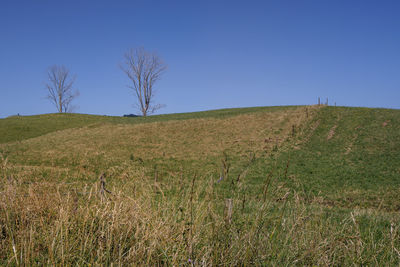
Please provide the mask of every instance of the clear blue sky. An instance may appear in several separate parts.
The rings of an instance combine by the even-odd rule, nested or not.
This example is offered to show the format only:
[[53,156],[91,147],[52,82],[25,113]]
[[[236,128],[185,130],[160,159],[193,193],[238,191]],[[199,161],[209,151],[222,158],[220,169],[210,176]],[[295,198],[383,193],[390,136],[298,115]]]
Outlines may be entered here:
[[123,54],[128,48],[142,46],[147,50],[157,52],[168,65],[168,70],[156,86],[157,92],[157,102],[168,105],[158,113],[184,112],[233,107],[281,105],[316,104],[318,96],[338,105],[376,107],[400,108],[400,1],[339,0],[245,1],[59,1],[37,1],[3,0],[0,4],[0,118],[15,114],[29,115],[56,112],[56,108],[46,99],[45,81],[47,68],[55,64],[66,65],[77,78],[75,84],[81,95],[74,103],[80,107],[75,112],[106,115],[119,115],[136,112],[133,106],[135,100],[132,92],[126,87],[128,80],[118,66],[123,60]]

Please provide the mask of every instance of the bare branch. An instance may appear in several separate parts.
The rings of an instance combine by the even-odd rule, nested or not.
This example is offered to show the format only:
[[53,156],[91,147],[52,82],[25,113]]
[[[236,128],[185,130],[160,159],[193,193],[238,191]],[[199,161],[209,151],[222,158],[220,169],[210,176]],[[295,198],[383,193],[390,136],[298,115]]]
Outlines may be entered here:
[[131,82],[130,88],[134,91],[137,101],[138,108],[143,116],[153,113],[158,109],[164,106],[158,105],[153,104],[155,92],[153,86],[159,80],[166,69],[166,65],[162,61],[156,54],[147,52],[142,48],[137,48],[135,49],[130,49],[124,56],[124,63],[121,67],[122,71],[127,75]]
[[79,96],[79,91],[73,91],[73,84],[75,81],[75,77],[70,75],[69,70],[65,66],[61,66],[53,65],[48,70],[48,81],[45,86],[48,92],[47,97],[56,107],[59,113],[66,112],[71,112],[73,107],[71,103],[75,98]]

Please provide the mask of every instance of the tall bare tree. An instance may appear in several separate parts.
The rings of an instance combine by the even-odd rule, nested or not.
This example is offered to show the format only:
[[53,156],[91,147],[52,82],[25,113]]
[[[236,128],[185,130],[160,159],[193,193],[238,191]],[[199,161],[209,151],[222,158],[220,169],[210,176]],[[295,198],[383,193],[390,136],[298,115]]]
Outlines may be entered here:
[[128,87],[133,90],[137,99],[137,107],[144,117],[152,113],[163,106],[159,104],[154,104],[154,94],[155,96],[154,84],[159,80],[166,69],[166,66],[160,58],[154,53],[150,53],[144,50],[144,48],[137,48],[131,49],[124,55],[124,64],[120,67],[128,76],[132,83]]
[[48,91],[47,98],[55,105],[59,113],[66,112],[71,112],[74,107],[70,104],[74,99],[79,96],[79,91],[74,91],[73,86],[74,81],[75,83],[75,76],[70,75],[69,70],[64,66],[52,65],[48,70],[48,80],[46,84],[46,88]]

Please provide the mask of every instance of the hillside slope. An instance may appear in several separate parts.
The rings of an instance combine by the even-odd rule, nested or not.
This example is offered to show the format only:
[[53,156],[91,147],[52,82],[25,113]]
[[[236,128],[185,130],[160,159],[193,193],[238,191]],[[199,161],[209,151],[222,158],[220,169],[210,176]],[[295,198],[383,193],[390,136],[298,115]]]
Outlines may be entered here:
[[300,181],[305,191],[324,196],[326,205],[334,205],[357,206],[364,208],[380,208],[393,211],[400,211],[400,200],[398,196],[400,192],[400,110],[335,107],[326,107],[321,109],[317,116],[309,123],[308,130],[302,138],[303,143],[299,149],[294,149],[280,156],[283,161],[290,157],[289,175],[294,179]]
[[264,107],[242,108],[224,109],[198,112],[161,115],[157,115],[146,117],[129,117],[105,116],[81,114],[69,113],[62,113],[48,114],[29,116],[14,116],[0,120],[0,143],[4,143],[24,140],[30,138],[39,136],[56,131],[73,128],[78,128],[89,125],[106,123],[125,124],[147,123],[174,120],[180,120],[200,118],[222,118],[261,111],[270,111],[292,109],[296,106],[288,106],[286,107]]
[[237,175],[250,156],[255,159],[248,171],[249,183],[256,187],[251,190],[257,190],[267,173],[285,173],[285,184],[292,188],[301,189],[307,194],[322,195],[326,205],[353,206],[383,208],[390,210],[400,210],[400,201],[396,197],[400,188],[400,110],[357,108],[323,107],[271,107],[221,110],[195,113],[154,116],[146,118],[127,118],[96,116],[76,114],[54,114],[38,116],[14,118],[1,121],[0,131],[8,133],[2,137],[2,142],[9,140],[21,140],[17,143],[11,142],[0,146],[0,153],[8,157],[9,163],[24,167],[45,166],[55,168],[67,168],[74,172],[84,170],[93,174],[106,171],[110,168],[139,160],[152,169],[156,165],[166,173],[184,169],[190,172],[204,172],[218,174],[222,157],[228,157],[232,175]]
[[[53,123],[51,131],[38,137],[25,139],[19,142],[11,142],[0,146],[0,151],[7,155],[10,162],[23,166],[42,166],[78,169],[83,165],[95,172],[104,171],[113,166],[118,166],[134,158],[144,160],[149,164],[154,164],[158,162],[168,168],[167,162],[182,161],[178,164],[171,164],[171,169],[180,164],[188,164],[194,162],[201,167],[204,163],[218,162],[224,152],[229,154],[237,159],[248,157],[249,153],[254,153],[260,156],[285,141],[290,134],[292,125],[302,125],[307,119],[305,110],[311,115],[317,108],[295,107],[276,107],[274,108],[260,108],[240,110],[222,110],[189,114],[179,114],[132,119],[116,118],[108,122],[102,118],[95,117],[80,121],[81,117],[68,116],[75,123],[67,124],[66,118],[62,116]],[[65,123],[67,129],[56,131],[55,124],[61,122]],[[50,118],[46,117],[44,121],[34,118],[38,123],[46,124]],[[95,160],[97,164],[87,164]],[[80,127],[72,127],[80,124]],[[199,171],[206,169],[202,167]]]
[[400,264],[400,149],[400,110],[315,106],[293,106],[219,110],[196,113],[176,114],[136,118],[107,117],[75,114],[56,114],[0,120],[0,160],[0,264],[51,265],[239,265],[396,265]]

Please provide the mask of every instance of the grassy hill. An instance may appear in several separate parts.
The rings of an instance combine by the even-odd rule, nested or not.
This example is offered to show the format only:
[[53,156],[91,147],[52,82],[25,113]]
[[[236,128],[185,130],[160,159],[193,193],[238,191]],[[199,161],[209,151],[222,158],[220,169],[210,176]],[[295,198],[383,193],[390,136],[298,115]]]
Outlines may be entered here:
[[171,114],[165,115],[158,115],[147,117],[128,117],[106,116],[66,113],[59,113],[39,115],[29,116],[14,116],[0,120],[0,143],[5,143],[15,141],[20,141],[26,139],[43,135],[51,132],[73,128],[78,128],[90,125],[107,123],[122,124],[148,123],[153,122],[175,120],[181,120],[199,118],[221,118],[260,111],[290,109],[294,107],[254,107],[252,108],[247,108],[225,109],[199,112]]
[[14,117],[0,120],[0,264],[71,264],[86,265],[90,264],[247,265],[378,265],[400,264],[399,198],[400,188],[400,110],[313,106],[291,106],[217,110],[212,111],[130,118],[69,114],[54,114],[24,117]]
[[290,157],[291,161],[290,173],[304,184],[306,190],[315,194],[322,193],[327,200],[327,204],[335,206],[339,205],[368,208],[377,208],[392,211],[400,211],[400,201],[397,196],[400,192],[400,110],[356,108],[346,108],[324,107],[312,122],[316,127],[306,139],[300,149],[296,149],[283,156]]

